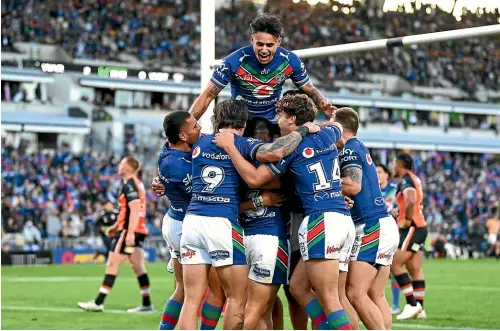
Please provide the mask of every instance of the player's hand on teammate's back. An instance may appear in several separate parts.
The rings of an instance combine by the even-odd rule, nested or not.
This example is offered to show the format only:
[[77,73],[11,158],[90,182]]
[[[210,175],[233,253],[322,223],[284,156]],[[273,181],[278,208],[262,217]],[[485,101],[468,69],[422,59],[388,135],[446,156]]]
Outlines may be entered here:
[[262,194],[263,202],[264,202],[264,206],[269,207],[281,207],[286,198],[281,194],[268,191],[264,191]]
[[320,103],[320,107],[329,118],[334,118],[335,114],[335,112],[337,108],[330,103],[329,104],[326,100],[322,100]]
[[213,141],[218,147],[226,151],[231,147],[234,146],[234,135],[232,132],[228,131],[224,131],[217,133],[214,138]]
[[344,199],[348,208],[348,209],[352,209],[354,205],[354,201],[348,197],[346,196],[344,196]]
[[135,246],[135,233],[133,232],[128,232],[125,239],[126,241],[126,246],[131,247]]
[[316,133],[320,131],[320,126],[311,122],[306,122],[303,126],[307,127],[309,131],[309,134],[314,133]]
[[165,189],[158,176],[157,176],[153,179],[152,184],[152,188],[154,192],[161,196],[162,195],[165,193]]

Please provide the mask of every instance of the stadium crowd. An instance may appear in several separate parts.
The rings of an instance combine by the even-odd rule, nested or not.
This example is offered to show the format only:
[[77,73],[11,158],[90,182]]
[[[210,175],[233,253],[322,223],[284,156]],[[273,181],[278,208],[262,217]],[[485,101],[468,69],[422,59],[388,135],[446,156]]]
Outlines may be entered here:
[[[121,52],[135,55],[153,67],[168,65],[190,67],[200,65],[200,24],[199,1],[162,0],[150,1],[129,0],[118,2],[113,0],[15,1],[2,1],[2,42],[4,47],[11,48],[16,41],[25,41],[58,44],[76,58],[118,60]],[[484,38],[417,46],[411,48],[327,57],[306,60],[306,64],[310,72],[318,78],[330,82],[336,79],[365,80],[366,73],[388,73],[398,75],[415,84],[436,87],[456,86],[471,93],[482,86],[497,89],[500,78],[500,47],[498,39]],[[264,10],[278,16],[284,24],[285,36],[282,44],[289,49],[296,49],[322,46],[454,29],[493,24],[497,23],[498,13],[484,13],[480,15],[466,12],[458,22],[453,15],[439,9],[426,6],[414,9],[414,13],[396,12],[384,12],[380,9],[356,2],[352,6],[344,7],[339,3],[333,2],[335,6],[321,4],[311,6],[303,2],[295,4],[290,0],[269,0]],[[248,43],[248,25],[258,9],[251,1],[239,1],[233,7],[220,9],[216,14],[216,56],[222,57]]]
[[[87,237],[97,238],[96,219],[104,201],[113,198],[121,182],[116,174],[118,158],[108,157],[104,153],[86,152],[79,155],[73,155],[68,147],[64,146],[56,151],[42,151],[30,152],[27,145],[22,145],[18,148],[3,145],[2,150],[2,233],[7,236],[2,241],[2,249],[23,247],[27,250],[37,249],[42,239],[73,238]],[[485,249],[480,245],[484,240],[486,222],[498,200],[498,193],[500,189],[500,165],[489,154],[469,154],[434,152],[414,153],[417,172],[422,181],[425,192],[424,213],[430,225],[431,232],[444,236],[455,242],[467,242],[472,238],[479,238],[477,250]],[[142,168],[142,176],[147,188],[147,225],[151,236],[160,236],[161,220],[168,207],[167,199],[158,197],[148,184],[157,173],[157,166],[154,161],[157,150],[149,150],[139,158],[145,161]],[[380,160],[380,155],[385,152],[389,161],[396,153],[392,151],[373,150],[372,154],[376,160]],[[23,233],[22,240],[17,234]]]

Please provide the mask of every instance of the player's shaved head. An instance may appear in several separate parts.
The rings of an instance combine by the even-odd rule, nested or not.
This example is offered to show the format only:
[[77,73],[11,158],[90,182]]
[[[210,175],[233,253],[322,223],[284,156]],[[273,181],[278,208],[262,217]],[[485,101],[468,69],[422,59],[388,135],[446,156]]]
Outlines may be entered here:
[[246,105],[243,101],[239,100],[226,100],[215,105],[214,114],[212,117],[212,123],[214,128],[214,132],[218,132],[220,128],[221,129],[227,128],[239,130],[240,129],[244,129],[248,120],[248,109]]
[[339,122],[342,126],[344,130],[347,130],[351,132],[355,135],[356,135],[359,128],[359,118],[357,112],[355,111],[351,108],[345,107],[346,108],[341,108],[336,110],[335,113],[335,121]]
[[288,95],[278,100],[277,105],[277,113],[285,113],[290,116],[296,116],[295,124],[298,126],[305,124],[307,122],[313,122],[315,117],[315,113],[316,107],[314,103],[307,95],[301,94],[294,95]]
[[266,142],[270,141],[272,137],[273,131],[272,123],[265,118],[258,117],[254,117],[249,119],[246,126],[243,136],[248,137],[259,139]]
[[175,111],[165,116],[163,123],[164,132],[168,140],[171,144],[175,144],[179,142],[180,138],[179,135],[186,120],[191,116],[189,112],[183,111]]
[[140,170],[141,166],[140,162],[135,158],[132,156],[126,156],[124,159],[125,161],[130,167],[134,172],[136,172]]

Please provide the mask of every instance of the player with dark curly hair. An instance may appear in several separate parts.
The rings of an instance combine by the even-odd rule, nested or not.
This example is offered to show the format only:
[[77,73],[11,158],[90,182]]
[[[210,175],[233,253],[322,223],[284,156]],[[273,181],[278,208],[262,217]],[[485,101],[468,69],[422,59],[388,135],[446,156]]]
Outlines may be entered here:
[[227,85],[231,82],[231,93],[233,99],[241,98],[247,106],[250,113],[253,117],[263,117],[274,123],[277,122],[276,102],[279,100],[284,82],[289,78],[301,92],[306,94],[313,100],[317,107],[322,109],[330,117],[335,109],[327,100],[319,90],[314,87],[307,73],[305,66],[296,54],[280,46],[282,41],[283,33],[282,23],[275,16],[267,14],[261,14],[250,23],[250,37],[251,45],[242,48],[234,52],[225,58],[222,63],[214,72],[210,81],[191,107],[190,112],[196,119],[200,119],[210,104]]

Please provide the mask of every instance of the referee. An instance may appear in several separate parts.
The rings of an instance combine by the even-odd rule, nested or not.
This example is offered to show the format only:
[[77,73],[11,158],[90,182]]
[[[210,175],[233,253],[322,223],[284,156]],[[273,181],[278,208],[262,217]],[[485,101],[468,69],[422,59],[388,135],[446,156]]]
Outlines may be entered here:
[[115,207],[112,201],[108,199],[105,199],[103,205],[103,210],[100,211],[98,217],[96,221],[96,225],[105,247],[105,253],[101,250],[97,250],[94,256],[95,261],[99,255],[103,255],[106,259],[110,250],[113,238],[106,236],[106,230],[110,227],[115,224],[119,211]]

